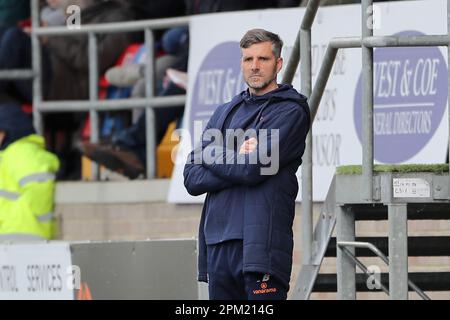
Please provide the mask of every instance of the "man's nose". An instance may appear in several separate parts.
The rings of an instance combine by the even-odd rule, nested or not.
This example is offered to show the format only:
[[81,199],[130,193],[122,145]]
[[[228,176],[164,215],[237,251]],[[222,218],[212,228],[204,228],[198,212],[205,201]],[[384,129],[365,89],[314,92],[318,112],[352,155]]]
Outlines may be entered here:
[[253,61],[251,66],[252,70],[259,70],[259,62],[256,60]]

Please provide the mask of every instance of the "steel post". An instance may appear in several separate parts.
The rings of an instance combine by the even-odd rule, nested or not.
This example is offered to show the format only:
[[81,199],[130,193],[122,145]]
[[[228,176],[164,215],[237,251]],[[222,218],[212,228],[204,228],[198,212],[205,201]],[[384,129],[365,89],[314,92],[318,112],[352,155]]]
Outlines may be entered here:
[[[362,145],[363,151],[362,176],[363,176],[361,189],[366,200],[370,202],[373,198],[373,185],[372,181],[373,175],[373,48],[362,45],[362,64],[363,84],[362,113],[363,141]],[[373,36],[373,0],[362,0],[362,42],[367,37]]]
[[[448,76],[447,107],[448,115],[449,131],[448,146],[448,150],[449,160],[450,158],[450,0],[447,0],[447,53],[447,60]],[[448,188],[449,192],[448,195],[448,199],[450,199],[450,159],[449,161],[449,175]]]
[[[312,124],[310,130],[306,138],[306,148],[303,156],[302,173],[302,205],[301,209],[302,243],[302,264],[306,265],[311,263],[312,250],[313,246],[313,200],[312,153]],[[312,73],[311,40],[311,29],[319,4],[319,0],[309,0],[302,22],[300,32],[300,58],[302,62],[300,66],[301,78],[301,90],[302,94],[309,98],[311,94]]]
[[301,50],[300,45],[300,30],[297,35],[296,40],[293,47],[292,52],[290,56],[283,75],[282,83],[286,83],[291,84],[294,78],[298,65],[300,61]]
[[31,0],[32,26],[31,42],[32,48],[32,69],[34,74],[33,85],[33,122],[35,130],[39,134],[43,134],[43,122],[39,107],[42,100],[42,90],[41,83],[42,79],[41,72],[41,50],[39,38],[36,31],[39,27],[40,23],[40,19],[39,0]]
[[[154,111],[151,105],[147,105],[145,110],[146,128],[146,159],[147,179],[154,179],[156,175],[156,147],[155,124],[155,118]],[[145,28],[145,44],[147,52],[146,59],[146,70],[145,75],[146,87],[145,85],[146,93],[146,98],[148,99],[154,96],[154,38],[152,30],[149,28]]]
[[292,51],[285,69],[282,81],[282,83],[287,83],[291,84],[295,75],[295,72],[298,66],[300,59],[300,29],[296,37]]
[[[342,249],[337,245],[337,279],[338,299],[343,300],[356,300],[356,265]],[[355,240],[355,219],[354,212],[349,208],[337,205],[337,211],[337,242],[349,241],[354,242]],[[354,255],[355,253],[355,248],[349,248],[350,253]]]
[[[306,148],[303,156],[302,171],[302,195],[301,218],[302,234],[301,232],[302,244],[302,265],[310,264],[311,262],[313,239],[313,188],[312,165],[312,124],[310,130],[306,138]],[[302,94],[309,98],[311,93],[311,31],[302,29],[300,33],[301,53],[301,90]]]
[[328,46],[319,72],[316,79],[315,85],[309,100],[309,104],[311,111],[311,122],[313,123],[324,91],[328,80],[331,73],[332,69],[337,53],[338,49]]
[[[89,68],[89,98],[90,102],[94,102],[98,100],[98,61],[97,44],[97,40],[96,36],[92,31],[88,35],[88,46]],[[90,126],[90,141],[93,143],[99,143],[99,121],[98,112],[95,110],[89,110]],[[92,164],[92,176],[95,181],[99,178],[99,167],[94,161]]]
[[389,233],[389,284],[390,298],[393,300],[408,300],[408,247],[407,242],[408,238],[407,223],[407,204],[390,204],[388,207]]

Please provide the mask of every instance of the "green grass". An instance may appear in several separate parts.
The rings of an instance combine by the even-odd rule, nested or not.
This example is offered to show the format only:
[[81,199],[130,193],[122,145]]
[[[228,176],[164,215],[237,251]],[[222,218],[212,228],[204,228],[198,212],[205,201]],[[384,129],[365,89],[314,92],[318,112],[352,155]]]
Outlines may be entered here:
[[[442,174],[449,171],[449,167],[448,164],[406,164],[402,165],[374,165],[374,172],[377,173],[390,172],[405,173],[428,172],[438,174]],[[348,165],[344,166],[337,167],[336,172],[337,175],[345,175],[362,174],[362,165]]]

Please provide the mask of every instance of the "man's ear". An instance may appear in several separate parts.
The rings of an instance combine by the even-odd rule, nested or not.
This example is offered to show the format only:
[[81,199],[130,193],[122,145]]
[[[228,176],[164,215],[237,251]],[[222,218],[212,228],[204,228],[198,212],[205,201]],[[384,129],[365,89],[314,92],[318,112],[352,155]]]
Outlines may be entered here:
[[278,74],[281,70],[283,65],[283,57],[282,59],[281,57],[277,59],[277,72]]

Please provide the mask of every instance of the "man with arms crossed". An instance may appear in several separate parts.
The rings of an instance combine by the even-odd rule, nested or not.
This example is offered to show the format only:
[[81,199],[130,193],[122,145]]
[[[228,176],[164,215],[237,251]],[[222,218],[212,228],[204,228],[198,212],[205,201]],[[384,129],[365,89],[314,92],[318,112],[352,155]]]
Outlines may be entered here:
[[[203,134],[201,144],[190,153],[184,171],[184,183],[187,190],[192,196],[207,193],[199,228],[199,281],[208,282],[210,299],[287,299],[292,266],[293,234],[292,228],[295,212],[295,201],[298,190],[296,174],[305,148],[305,139],[310,127],[309,107],[305,98],[289,85],[278,85],[276,80],[284,62],[281,57],[282,41],[278,35],[262,29],[253,29],[246,33],[240,43],[242,57],[241,67],[248,89],[236,96],[229,102],[217,108],[209,121]],[[270,156],[270,163],[263,159],[263,155]],[[217,140],[217,130],[223,135]]]

